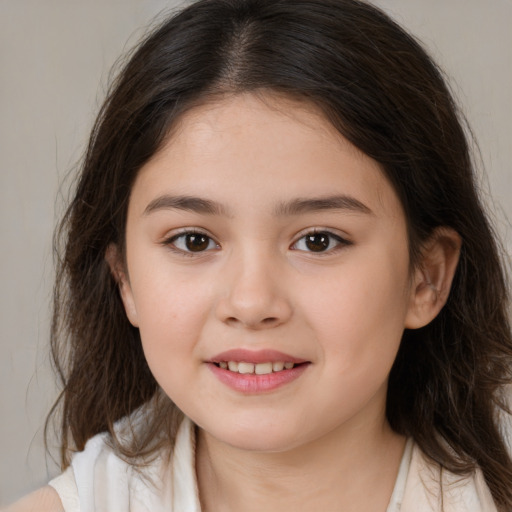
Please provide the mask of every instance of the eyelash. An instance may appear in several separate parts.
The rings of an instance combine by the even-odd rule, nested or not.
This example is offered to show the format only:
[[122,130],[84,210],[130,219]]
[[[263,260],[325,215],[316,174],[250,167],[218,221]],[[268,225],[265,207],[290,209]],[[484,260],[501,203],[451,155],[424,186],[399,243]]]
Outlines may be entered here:
[[[302,240],[306,240],[309,237],[313,237],[321,235],[325,236],[328,240],[328,245],[326,250],[318,251],[309,251],[303,250],[305,252],[319,256],[326,256],[337,252],[348,246],[352,245],[352,242],[326,229],[316,228],[317,229],[312,229],[302,234],[291,246],[292,250],[302,250],[293,247],[297,246]],[[333,240],[335,245],[331,247]]]
[[[291,250],[298,250],[304,252],[321,256],[334,253],[348,246],[352,245],[352,242],[326,229],[313,229],[302,234],[290,247]],[[216,250],[221,246],[211,237],[203,231],[192,229],[188,229],[180,232],[171,236],[163,241],[163,245],[167,247],[174,252],[184,256],[191,257],[203,254],[213,249],[209,246],[213,243]],[[296,247],[300,242],[308,237],[315,237],[321,235],[327,238],[327,246],[325,250],[316,251],[312,250],[297,249]],[[207,243],[205,250],[193,251],[177,247],[176,242],[181,239],[185,240],[189,236],[193,236],[204,237],[203,243]],[[331,247],[334,240],[335,245]],[[306,245],[309,242],[305,241]]]
[[[163,241],[163,245],[167,247],[174,252],[187,257],[192,257],[203,254],[208,251],[212,242],[214,243],[216,249],[220,247],[214,240],[214,239],[204,232],[199,230],[193,229],[187,229],[171,236]],[[194,251],[183,249],[176,246],[176,242],[180,239],[185,239],[189,236],[194,236],[203,237],[207,239],[207,246],[205,250],[199,251]]]

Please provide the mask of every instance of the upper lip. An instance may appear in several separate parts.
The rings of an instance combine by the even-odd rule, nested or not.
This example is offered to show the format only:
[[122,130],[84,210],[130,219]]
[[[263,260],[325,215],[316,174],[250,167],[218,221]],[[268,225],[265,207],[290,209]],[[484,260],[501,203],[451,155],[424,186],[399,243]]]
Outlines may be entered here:
[[307,361],[303,359],[295,357],[285,353],[270,349],[259,350],[237,349],[232,349],[218,354],[211,358],[210,358],[208,362],[214,363],[234,361],[235,362],[259,363],[272,362],[291,362],[295,364],[305,363]]

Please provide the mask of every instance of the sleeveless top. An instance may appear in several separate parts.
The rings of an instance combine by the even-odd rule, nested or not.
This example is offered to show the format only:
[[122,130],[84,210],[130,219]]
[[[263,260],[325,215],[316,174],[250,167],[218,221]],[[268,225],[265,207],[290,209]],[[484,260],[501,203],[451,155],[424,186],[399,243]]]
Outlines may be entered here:
[[[170,465],[161,457],[139,471],[117,456],[106,441],[108,434],[99,434],[88,441],[84,450],[76,454],[67,470],[49,483],[60,496],[65,512],[201,512],[195,472],[195,431],[193,423],[186,418],[180,426]],[[452,474],[429,461],[410,438],[406,444],[394,489],[386,512],[498,512],[480,469],[466,477]]]

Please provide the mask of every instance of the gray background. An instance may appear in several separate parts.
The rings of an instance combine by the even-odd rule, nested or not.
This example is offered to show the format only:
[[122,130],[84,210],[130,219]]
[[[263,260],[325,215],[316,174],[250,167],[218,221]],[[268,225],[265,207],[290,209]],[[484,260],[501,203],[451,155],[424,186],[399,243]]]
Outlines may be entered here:
[[[63,208],[67,185],[59,188],[82,154],[87,135],[104,94],[111,66],[121,53],[135,44],[153,18],[163,9],[172,9],[178,2],[157,0],[0,0],[0,367],[0,506],[45,483],[58,469],[45,454],[42,439],[44,418],[57,394],[48,358],[49,307],[53,276],[51,240],[54,225]],[[482,160],[489,178],[483,181],[484,194],[493,196],[496,222],[511,253],[512,243],[506,217],[512,218],[512,43],[512,0],[375,0],[424,42],[446,71],[480,144]]]

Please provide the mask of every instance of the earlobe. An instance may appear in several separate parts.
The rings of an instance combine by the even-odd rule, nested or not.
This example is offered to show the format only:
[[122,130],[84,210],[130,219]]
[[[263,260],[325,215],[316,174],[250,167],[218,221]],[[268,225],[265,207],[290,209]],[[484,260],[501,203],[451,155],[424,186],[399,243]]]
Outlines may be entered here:
[[421,259],[414,272],[411,288],[410,303],[406,318],[405,327],[411,329],[416,329],[424,326],[431,322],[439,313],[447,301],[459,259],[461,244],[461,238],[453,229],[445,227],[439,227],[433,233],[423,248]]
[[125,310],[128,319],[134,327],[138,327],[137,312],[131,287],[123,260],[117,245],[110,243],[105,253],[105,259],[109,266],[111,273],[118,285],[119,291]]

